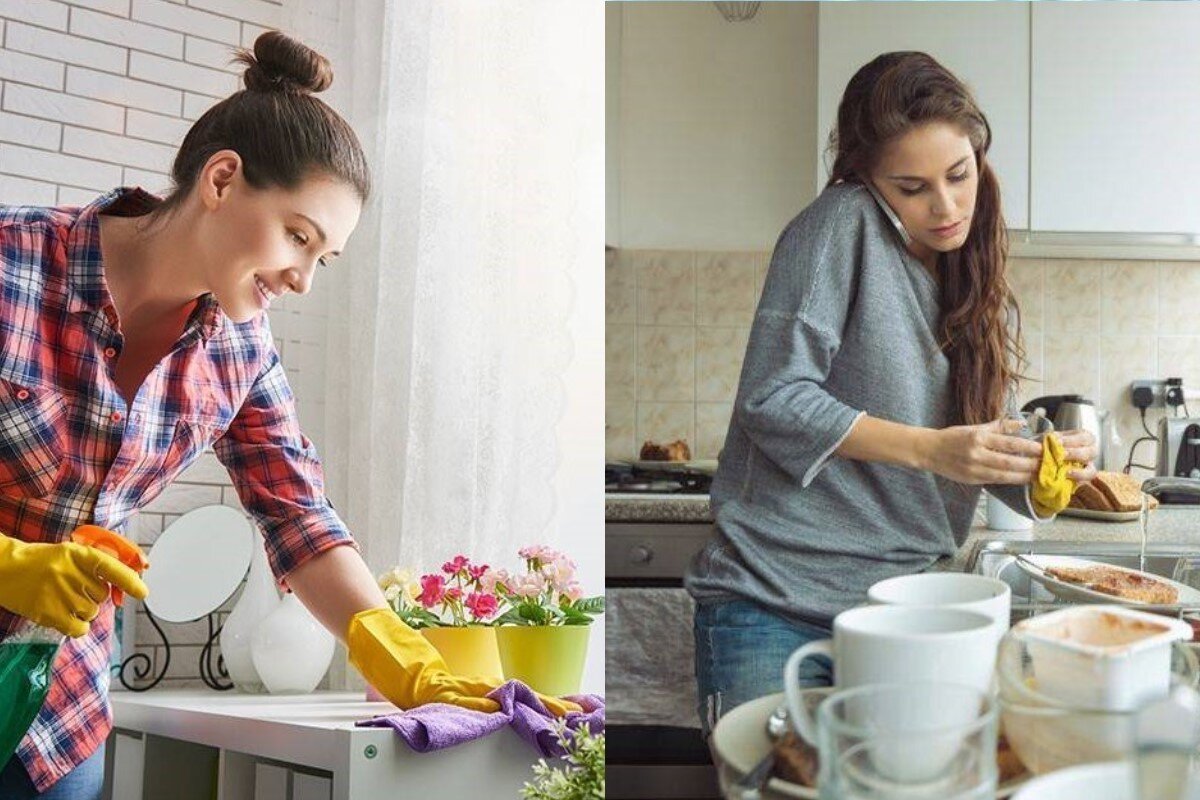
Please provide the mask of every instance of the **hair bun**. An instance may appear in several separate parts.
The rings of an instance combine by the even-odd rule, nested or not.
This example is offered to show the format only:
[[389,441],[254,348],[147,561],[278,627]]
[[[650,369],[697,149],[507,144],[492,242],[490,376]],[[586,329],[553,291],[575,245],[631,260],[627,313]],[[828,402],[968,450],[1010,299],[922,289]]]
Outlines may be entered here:
[[279,31],[267,31],[259,36],[254,43],[253,52],[243,49],[238,52],[234,60],[247,66],[242,78],[248,91],[266,91],[320,92],[329,87],[334,76],[329,60],[311,48]]

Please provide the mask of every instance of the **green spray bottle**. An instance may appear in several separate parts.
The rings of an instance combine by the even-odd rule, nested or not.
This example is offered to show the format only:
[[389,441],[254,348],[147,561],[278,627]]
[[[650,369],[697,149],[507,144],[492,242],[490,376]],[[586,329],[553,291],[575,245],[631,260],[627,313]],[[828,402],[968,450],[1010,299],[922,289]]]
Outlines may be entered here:
[[[54,660],[65,637],[59,631],[28,622],[0,642],[0,767],[7,763],[38,713],[49,691]],[[76,529],[70,536],[76,543],[100,549],[141,574],[149,564],[139,546],[115,533],[95,525],[84,525]],[[123,604],[123,592],[113,586],[111,593],[114,603],[119,606]]]

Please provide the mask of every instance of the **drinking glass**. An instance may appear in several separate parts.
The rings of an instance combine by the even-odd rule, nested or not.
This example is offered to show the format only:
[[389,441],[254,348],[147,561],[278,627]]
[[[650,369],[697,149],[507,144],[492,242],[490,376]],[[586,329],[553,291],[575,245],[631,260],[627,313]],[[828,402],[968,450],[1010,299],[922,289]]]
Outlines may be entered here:
[[990,694],[966,685],[937,682],[914,682],[902,684],[872,684],[837,692],[823,702],[818,712],[820,747],[820,800],[979,800],[994,797],[999,776],[996,760],[997,710]]

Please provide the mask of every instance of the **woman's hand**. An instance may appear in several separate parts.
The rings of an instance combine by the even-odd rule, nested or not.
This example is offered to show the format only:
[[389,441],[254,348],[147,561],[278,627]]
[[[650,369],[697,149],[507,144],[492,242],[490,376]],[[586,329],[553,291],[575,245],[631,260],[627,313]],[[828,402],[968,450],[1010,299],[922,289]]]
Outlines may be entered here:
[[1097,471],[1093,462],[1098,455],[1098,449],[1095,436],[1091,432],[1084,430],[1070,430],[1057,433],[1064,448],[1066,460],[1081,463],[1085,465],[1082,469],[1072,470],[1068,476],[1077,483],[1089,481],[1095,476]]
[[[999,420],[985,424],[957,426],[931,431],[925,439],[922,461],[924,468],[956,482],[975,485],[992,484],[1022,485],[1031,483],[1035,479],[1043,448],[1039,442],[1003,433]],[[1088,446],[1072,438],[1072,447]]]
[[0,534],[0,607],[72,637],[79,637],[87,634],[102,605],[108,600],[110,589],[116,587],[138,599],[145,599],[148,589],[135,571],[111,556],[95,548],[69,541],[54,543],[30,543]]

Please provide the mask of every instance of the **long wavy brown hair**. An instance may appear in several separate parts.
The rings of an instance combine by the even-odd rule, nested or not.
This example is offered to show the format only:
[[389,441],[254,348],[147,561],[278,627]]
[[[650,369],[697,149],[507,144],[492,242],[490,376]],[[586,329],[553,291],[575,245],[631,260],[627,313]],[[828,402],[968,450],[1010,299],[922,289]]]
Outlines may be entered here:
[[839,106],[836,126],[830,135],[828,152],[834,155],[829,184],[867,181],[885,145],[913,128],[933,121],[955,125],[970,139],[979,178],[973,218],[965,244],[957,250],[939,254],[937,265],[941,312],[939,344],[949,360],[956,421],[970,425],[999,418],[1025,362],[1017,303],[1006,277],[1008,243],[998,180],[986,158],[991,142],[991,128],[967,86],[933,58],[922,52],[890,52],[879,56],[858,70],[847,86]]

